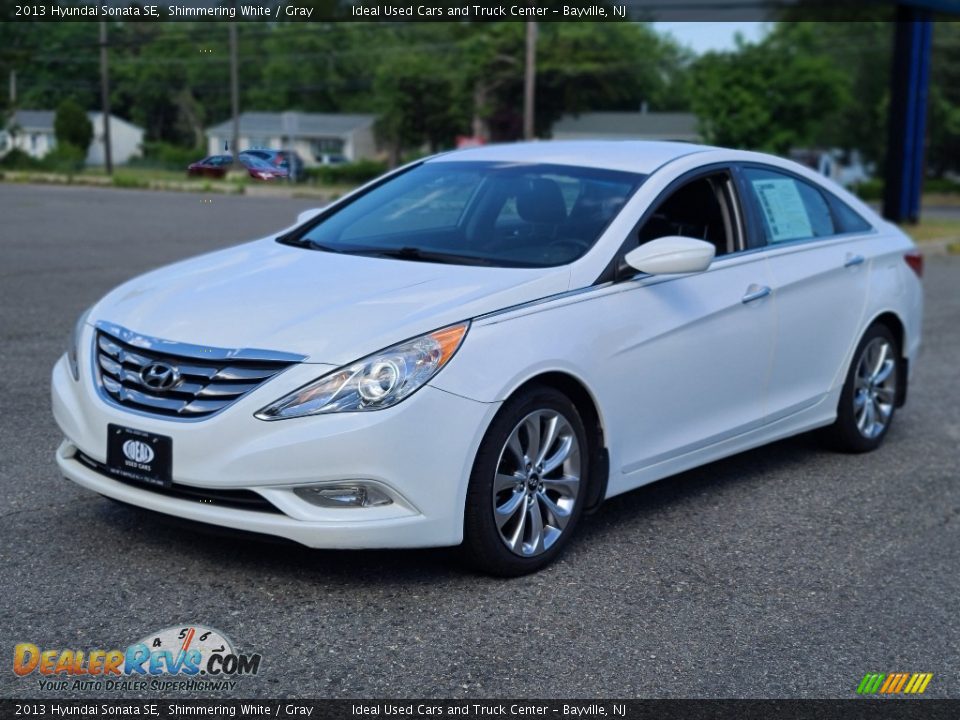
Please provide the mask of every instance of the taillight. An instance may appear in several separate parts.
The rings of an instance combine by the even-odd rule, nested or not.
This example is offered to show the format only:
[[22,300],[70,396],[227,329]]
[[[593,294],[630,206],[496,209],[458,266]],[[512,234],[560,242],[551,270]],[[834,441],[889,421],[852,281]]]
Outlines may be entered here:
[[917,250],[913,250],[904,254],[904,259],[906,263],[914,272],[918,278],[922,278],[924,265],[923,256],[921,252]]

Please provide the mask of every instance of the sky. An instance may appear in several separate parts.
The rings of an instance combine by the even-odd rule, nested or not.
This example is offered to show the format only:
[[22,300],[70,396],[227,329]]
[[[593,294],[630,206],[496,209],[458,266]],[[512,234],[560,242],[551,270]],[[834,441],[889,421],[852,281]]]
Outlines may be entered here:
[[747,41],[758,41],[764,34],[769,24],[764,22],[656,22],[652,24],[658,32],[671,34],[679,42],[690,47],[698,54],[712,50],[729,50],[735,47],[734,38],[737,32],[741,33]]

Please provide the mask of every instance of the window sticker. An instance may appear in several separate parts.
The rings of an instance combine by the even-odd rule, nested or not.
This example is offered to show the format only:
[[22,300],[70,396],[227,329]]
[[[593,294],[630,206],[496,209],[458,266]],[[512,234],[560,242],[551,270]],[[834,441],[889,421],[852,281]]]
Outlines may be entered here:
[[771,235],[770,241],[774,243],[813,237],[813,230],[796,182],[791,179],[773,179],[751,180],[752,185],[756,193]]

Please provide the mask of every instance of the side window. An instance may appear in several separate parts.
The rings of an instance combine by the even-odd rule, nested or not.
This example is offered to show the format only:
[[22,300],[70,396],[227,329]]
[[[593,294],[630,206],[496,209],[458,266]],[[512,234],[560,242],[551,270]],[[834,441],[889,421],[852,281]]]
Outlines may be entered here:
[[745,168],[743,173],[749,193],[753,195],[762,223],[766,243],[772,245],[780,243],[831,236],[843,231],[836,224],[830,205],[822,192],[811,184],[782,173],[770,170],[754,168]]
[[838,227],[838,231],[844,233],[853,233],[870,231],[872,227],[868,222],[855,211],[831,194],[829,198],[836,223]]
[[665,236],[685,236],[710,242],[716,246],[716,257],[737,251],[738,230],[733,209],[732,183],[728,174],[723,172],[691,180],[677,189],[659,203],[640,229],[638,240],[640,244]]

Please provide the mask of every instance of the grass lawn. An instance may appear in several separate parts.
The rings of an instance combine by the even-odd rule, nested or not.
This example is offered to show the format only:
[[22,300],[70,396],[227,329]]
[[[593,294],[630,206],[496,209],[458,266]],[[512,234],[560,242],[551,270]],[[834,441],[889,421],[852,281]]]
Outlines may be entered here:
[[917,225],[905,224],[899,226],[916,241],[921,243],[926,241],[945,240],[960,241],[960,220],[948,219],[929,219],[923,218]]

